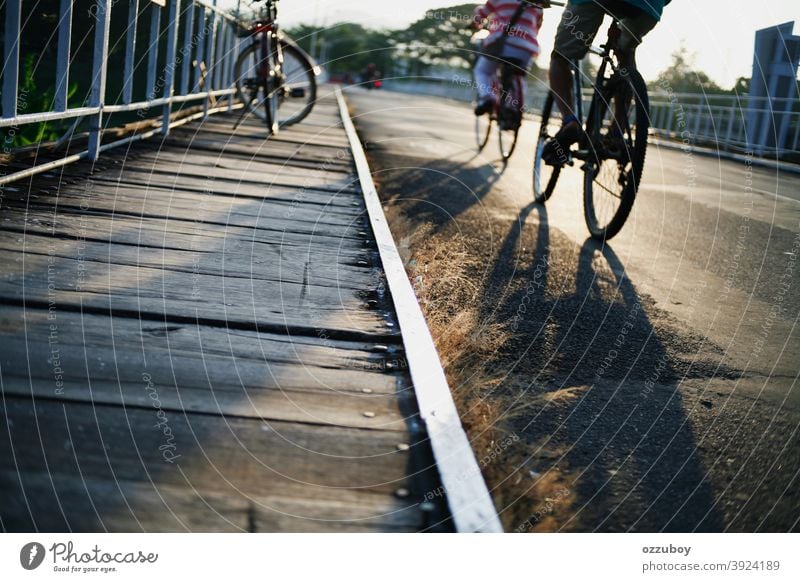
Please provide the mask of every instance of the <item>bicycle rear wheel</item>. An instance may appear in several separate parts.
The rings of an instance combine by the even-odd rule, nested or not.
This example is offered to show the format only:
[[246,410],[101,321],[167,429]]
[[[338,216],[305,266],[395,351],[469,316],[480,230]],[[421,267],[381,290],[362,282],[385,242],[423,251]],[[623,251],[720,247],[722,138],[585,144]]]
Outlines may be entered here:
[[478,152],[481,152],[489,141],[494,119],[490,112],[479,116],[475,116],[475,136],[478,149]]
[[554,97],[552,93],[548,93],[542,111],[537,141],[534,155],[533,170],[533,186],[534,198],[537,203],[543,203],[552,195],[563,165],[547,165],[542,158],[544,147],[548,140],[552,138],[560,128],[560,116],[554,106]]
[[510,158],[514,151],[517,143],[521,121],[515,117],[519,114],[514,111],[501,111],[501,118],[498,122],[498,128],[499,148],[503,160],[506,161]]
[[280,50],[270,50],[269,69],[259,72],[261,50],[259,42],[251,44],[240,55],[235,65],[236,90],[239,98],[250,112],[266,122],[269,127],[282,127],[299,122],[309,114],[316,100],[316,73],[313,65],[301,50],[284,39],[280,39]]
[[315,67],[303,51],[292,42],[286,39],[281,39],[284,77],[278,103],[278,114],[281,127],[290,125],[300,122],[311,112],[316,100],[317,91]]
[[637,70],[624,75],[616,74],[598,85],[587,126],[587,134],[590,148],[584,169],[584,213],[587,226],[593,238],[607,241],[619,232],[630,214],[640,182],[645,160],[649,122],[649,103],[645,83]]

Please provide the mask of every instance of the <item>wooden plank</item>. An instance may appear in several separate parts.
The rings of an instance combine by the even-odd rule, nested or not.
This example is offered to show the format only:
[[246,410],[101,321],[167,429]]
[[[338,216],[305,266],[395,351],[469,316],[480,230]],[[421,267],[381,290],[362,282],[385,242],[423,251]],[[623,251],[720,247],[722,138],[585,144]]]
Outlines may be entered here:
[[[53,260],[80,257],[85,262],[141,267],[201,275],[243,277],[255,282],[260,281],[286,282],[359,291],[369,287],[374,278],[358,263],[368,257],[361,251],[330,252],[322,255],[303,249],[273,245],[265,251],[251,248],[249,253],[214,246],[202,246],[193,240],[192,250],[138,247],[83,240],[79,246],[75,241],[53,238],[47,235],[26,233],[20,242],[20,233],[0,231],[0,251],[7,251],[11,260],[15,254],[23,253],[27,256],[46,256]],[[334,263],[331,259],[339,259],[339,264]]]
[[303,532],[412,532],[423,528],[423,515],[415,502],[364,491],[340,489],[336,498],[320,502],[311,498],[220,493],[201,489],[125,480],[109,481],[54,473],[30,472],[20,476],[12,471],[1,471],[0,476],[0,497],[28,501],[0,505],[0,519],[8,532],[49,531],[170,532],[267,532],[280,531]]
[[[173,375],[159,374],[151,367],[130,368],[129,358],[124,359],[126,375],[111,381],[100,381],[81,378],[80,368],[72,366],[63,369],[79,371],[77,374],[62,373],[58,385],[27,373],[24,359],[11,361],[11,366],[4,365],[3,380],[3,392],[5,396],[33,396],[40,400],[70,403],[88,403],[96,405],[117,405],[129,410],[136,408],[147,410],[152,409],[157,394],[158,408],[169,413],[200,413],[225,417],[288,422],[376,430],[405,431],[406,425],[395,395],[380,395],[318,390],[314,393],[306,391],[268,390],[242,386],[206,384],[205,388],[159,382],[170,382]],[[95,357],[93,347],[86,346],[82,357]],[[67,355],[63,356],[65,365],[78,359]],[[60,364],[62,354],[69,351],[65,349],[58,352]],[[121,362],[108,360],[116,366]]]
[[[352,174],[353,169],[348,147],[337,148],[321,153],[318,149],[313,150],[305,145],[282,144],[278,147],[268,141],[256,147],[251,143],[239,143],[233,140],[213,139],[214,136],[201,138],[196,137],[182,138],[172,136],[166,143],[171,149],[155,149],[138,159],[160,158],[163,154],[169,157],[171,161],[188,162],[203,158],[222,163],[262,163],[279,164],[283,167],[290,167],[329,171]],[[248,164],[247,171],[258,171],[255,166],[251,169]]]
[[40,206],[49,207],[58,206],[59,212],[76,212],[85,213],[90,210],[111,210],[146,215],[160,214],[165,217],[192,218],[187,213],[191,209],[207,212],[211,210],[219,212],[229,208],[234,214],[239,210],[251,212],[252,201],[258,201],[261,213],[267,215],[286,215],[288,209],[292,209],[292,216],[296,215],[305,220],[320,218],[321,209],[328,213],[353,217],[361,215],[363,211],[360,198],[353,192],[333,192],[280,188],[276,187],[267,189],[244,185],[235,185],[232,189],[216,190],[205,190],[199,187],[193,188],[181,183],[179,189],[177,178],[170,186],[154,184],[149,185],[113,182],[96,179],[89,194],[84,187],[64,186],[56,193],[44,192],[30,195],[26,192],[7,192],[4,201],[4,205],[27,208],[28,213],[37,212]]
[[355,189],[355,179],[349,174],[320,171],[316,172],[305,169],[287,168],[277,164],[266,164],[261,164],[261,171],[244,171],[239,167],[215,167],[213,173],[209,174],[209,168],[198,165],[184,164],[170,167],[160,164],[156,170],[127,165],[123,168],[108,170],[102,174],[110,179],[143,183],[148,183],[145,177],[153,172],[175,176],[198,178],[211,188],[215,182],[239,182],[260,184],[264,186],[275,185],[302,188],[343,190],[348,189]]
[[[406,379],[395,370],[387,370],[387,360],[402,371],[402,356],[383,359],[382,352],[303,344],[302,340],[315,339],[296,336],[279,341],[278,336],[267,338],[252,332],[234,332],[221,328],[159,324],[118,317],[110,318],[84,314],[81,321],[74,322],[82,315],[61,311],[53,321],[42,310],[27,310],[24,323],[5,315],[10,308],[6,307],[1,320],[3,349],[0,361],[3,377],[22,377],[41,385],[33,390],[54,397],[64,381],[80,385],[80,392],[87,390],[90,381],[115,386],[131,382],[140,387],[144,373],[157,385],[234,392],[245,396],[271,390],[290,396],[296,392],[335,394],[364,396],[350,403],[358,407],[357,412],[372,411],[380,418],[382,412],[380,396],[396,395]],[[226,336],[244,334],[241,340],[231,340]],[[22,386],[14,391],[29,393],[31,388]],[[326,338],[325,344],[344,344]],[[27,337],[25,342],[18,341],[22,333]],[[225,349],[226,340],[233,344]],[[52,331],[54,343],[50,343]]]
[[225,418],[200,414],[183,414],[114,406],[32,400],[10,395],[3,399],[2,412],[8,428],[0,433],[0,469],[24,472],[47,472],[49,467],[64,473],[110,481],[117,479],[162,483],[186,487],[189,483],[204,490],[251,495],[280,495],[322,500],[336,500],[340,488],[391,494],[399,487],[408,487],[406,468],[410,452],[397,447],[408,439],[406,431],[366,431],[348,428],[235,418]]
[[311,253],[330,253],[335,255],[349,250],[364,258],[365,241],[362,235],[363,223],[355,222],[352,227],[334,226],[326,230],[298,221],[297,232],[279,229],[281,223],[273,221],[268,225],[259,222],[256,228],[229,225],[222,229],[216,224],[176,220],[168,222],[158,218],[117,217],[112,221],[109,216],[67,213],[61,214],[43,213],[33,216],[21,209],[12,207],[4,210],[3,230],[16,233],[18,242],[24,242],[26,234],[30,234],[72,240],[91,240],[118,244],[170,249],[196,249],[207,250],[224,247],[225,251],[257,256],[262,253],[280,254],[281,248],[296,247]]
[[[168,321],[185,321],[214,322],[234,328],[316,335],[319,330],[327,330],[328,336],[346,339],[381,339],[393,337],[396,333],[379,312],[365,308],[363,300],[356,291],[335,288],[285,282],[259,281],[120,265],[112,265],[37,255],[25,256],[25,274],[19,273],[20,262],[4,254],[0,256],[0,269],[9,274],[0,281],[0,302],[44,307],[52,302],[62,308],[100,312],[115,312]],[[48,268],[59,276],[48,276]]]

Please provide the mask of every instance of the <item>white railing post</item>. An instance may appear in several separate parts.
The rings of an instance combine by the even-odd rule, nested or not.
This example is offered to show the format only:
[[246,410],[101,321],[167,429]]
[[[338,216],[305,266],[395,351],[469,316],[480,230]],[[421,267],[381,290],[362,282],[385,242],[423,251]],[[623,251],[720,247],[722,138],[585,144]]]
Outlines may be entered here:
[[194,40],[194,19],[195,9],[193,0],[189,0],[187,7],[184,12],[184,22],[185,30],[183,47],[181,51],[182,67],[180,95],[187,95],[190,87],[191,61],[191,56]]
[[[167,48],[165,74],[163,97],[167,99],[173,96],[176,66],[177,38],[178,26],[180,10],[180,0],[169,0],[169,20],[167,38]],[[167,102],[163,107],[162,126],[161,130],[162,134],[166,136],[169,132],[170,127],[171,103]]]
[[[208,118],[208,114],[212,97],[210,95],[213,85],[212,81],[214,72],[215,44],[217,29],[218,16],[216,11],[212,10],[209,16],[211,20],[206,38],[206,47],[205,64],[206,62],[205,90],[210,94],[206,96],[204,103],[204,119]],[[216,7],[216,0],[213,0],[213,6]]]
[[134,65],[138,19],[138,8],[139,4],[138,0],[129,0],[128,27],[126,31],[126,48],[123,77],[123,103],[129,104],[132,100]]
[[106,84],[110,15],[110,0],[96,0],[93,5],[96,9],[95,34],[92,71],[92,82],[89,107],[99,107],[100,111],[91,116],[88,152],[88,157],[93,161],[97,160],[100,150],[103,115],[102,108],[104,104]]
[[6,0],[6,9],[4,33],[4,61],[2,69],[3,73],[2,93],[2,116],[8,118],[15,117],[17,113],[18,89],[20,57],[21,5],[21,0]]
[[150,33],[148,47],[148,54],[146,94],[146,100],[150,101],[155,98],[156,88],[156,73],[158,58],[160,23],[161,10],[163,5],[161,0],[150,0],[151,18]]
[[69,79],[69,71],[72,17],[72,0],[61,0],[60,5],[58,26],[57,70],[54,106],[56,111],[65,111],[68,107]]

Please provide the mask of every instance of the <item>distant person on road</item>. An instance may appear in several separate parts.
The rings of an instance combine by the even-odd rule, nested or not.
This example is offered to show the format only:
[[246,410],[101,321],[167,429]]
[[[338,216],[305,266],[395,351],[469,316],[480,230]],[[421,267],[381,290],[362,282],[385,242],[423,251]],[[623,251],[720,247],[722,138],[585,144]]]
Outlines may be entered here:
[[[476,61],[474,73],[477,86],[478,100],[474,115],[480,116],[493,110],[499,96],[494,93],[494,82],[501,60],[512,63],[515,72],[516,94],[522,100],[517,106],[521,109],[524,103],[526,83],[524,77],[532,61],[539,53],[538,33],[542,23],[543,11],[541,7],[522,0],[489,0],[484,4],[476,7],[473,20],[473,29],[480,29],[484,20],[489,19],[487,27],[490,33],[484,40],[482,46],[484,52]],[[512,28],[511,22],[521,3],[526,5]],[[502,43],[502,49],[497,56],[493,55],[492,46],[496,47],[498,42]]]
[[366,68],[362,75],[362,82],[365,87],[369,89],[380,87],[381,72],[379,71],[374,63],[369,63]]
[[[581,121],[573,113],[573,82],[571,63],[581,59],[586,55],[607,13],[620,20],[621,35],[617,43],[619,61],[623,68],[635,70],[635,51],[645,35],[655,27],[661,17],[663,9],[671,0],[569,0],[565,8],[557,30],[554,49],[551,55],[549,74],[550,88],[555,96],[555,100],[562,114],[562,127],[545,146],[543,156],[546,160],[555,157],[559,151],[565,151],[581,138]],[[547,0],[543,5],[550,5]]]

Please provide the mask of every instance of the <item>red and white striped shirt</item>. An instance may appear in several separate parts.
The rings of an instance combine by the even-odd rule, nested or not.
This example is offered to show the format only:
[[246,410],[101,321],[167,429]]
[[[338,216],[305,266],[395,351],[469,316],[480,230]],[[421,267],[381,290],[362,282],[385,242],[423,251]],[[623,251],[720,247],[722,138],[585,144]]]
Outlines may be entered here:
[[[505,46],[514,47],[535,56],[539,53],[538,33],[543,20],[543,9],[535,6],[529,6],[524,10],[515,24],[509,31]],[[485,46],[499,39],[508,27],[520,3],[520,0],[489,0],[483,5],[479,5],[475,10],[475,19],[485,19],[491,15],[489,25],[490,35],[484,40],[483,45]]]

